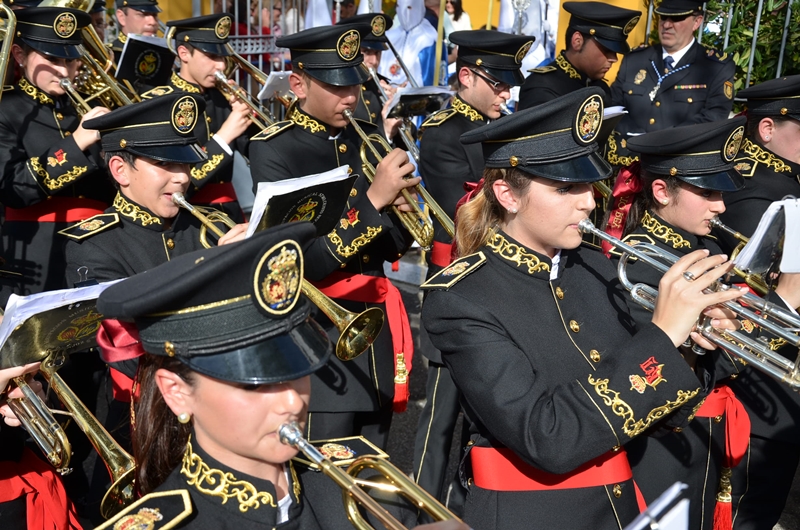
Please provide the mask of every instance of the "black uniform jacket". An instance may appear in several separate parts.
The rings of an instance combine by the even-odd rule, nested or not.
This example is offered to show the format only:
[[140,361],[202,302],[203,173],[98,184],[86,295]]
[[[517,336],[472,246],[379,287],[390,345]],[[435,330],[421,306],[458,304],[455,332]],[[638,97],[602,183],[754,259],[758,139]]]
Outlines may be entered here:
[[[637,437],[626,446],[636,482],[649,504],[677,480],[689,485],[688,496],[690,500],[690,529],[712,528],[715,500],[725,447],[725,424],[710,418],[695,418],[695,406],[688,405],[672,413],[671,417],[654,429],[651,436]],[[721,250],[713,237],[698,237],[666,222],[649,210],[634,230],[622,239],[627,243],[648,243],[679,257],[699,249],[708,249],[711,255],[720,254]],[[733,371],[730,362],[715,364],[716,357],[727,353],[717,350],[696,358],[696,373],[701,385],[701,396],[707,396],[718,381],[725,380]],[[653,267],[635,259],[627,265],[627,275],[632,284],[643,283],[657,289],[662,274]],[[631,302],[631,313],[640,328],[651,321],[652,313],[636,303]],[[615,266],[620,255],[617,249],[612,249],[612,256]]]
[[[413,242],[395,215],[375,210],[366,194],[369,185],[365,177],[360,176],[356,181],[338,227],[326,235],[317,238],[306,252],[305,277],[311,280],[322,280],[334,271],[384,277],[384,261],[397,261]],[[360,172],[363,166],[358,152],[362,140],[349,125],[334,138],[330,137],[330,126],[320,122],[296,107],[290,114],[290,118],[253,137],[251,141],[251,169],[256,189],[259,182],[276,181],[325,172],[347,163],[353,171]],[[312,375],[312,397],[309,410],[313,412],[335,412],[376,410],[390,403],[394,394],[394,363],[391,339],[387,323],[370,350],[354,360],[342,362],[333,357],[325,367]],[[367,306],[385,306],[337,299],[337,303],[351,311],[363,312]],[[316,317],[335,342],[340,332],[321,314]],[[366,133],[371,134],[377,130],[372,124],[360,122]]]
[[[182,465],[174,469],[165,482],[154,491],[99,528],[140,528],[132,523],[140,523],[141,527],[156,530],[162,528],[188,528],[202,530],[238,530],[278,528],[288,530],[350,530],[354,527],[349,521],[343,505],[341,489],[325,475],[294,462],[288,463],[291,502],[288,521],[277,525],[278,501],[274,485],[266,480],[247,475],[228,467],[212,458],[196,442],[191,444],[192,450],[185,455]],[[405,526],[412,528],[416,523],[416,515],[400,499],[387,497],[382,505]],[[382,527],[374,518],[368,517],[367,521],[377,528]]]
[[7,208],[20,209],[31,217],[27,220],[13,220],[8,210],[2,230],[2,260],[0,264],[0,306],[5,306],[10,293],[25,295],[64,287],[64,240],[55,234],[67,225],[64,219],[47,222],[36,221],[39,215],[59,211],[58,205],[67,203],[69,208],[88,207],[101,211],[113,200],[113,187],[101,161],[97,144],[84,151],[80,150],[71,135],[81,120],[66,97],[52,98],[22,78],[17,85],[4,91],[0,111],[0,202]]
[[[503,233],[497,233],[476,253],[460,259],[425,284],[430,291],[423,308],[423,322],[434,345],[442,351],[443,358],[463,396],[463,407],[471,422],[472,442],[478,446],[512,449],[525,463],[548,473],[563,474],[632,440],[672,411],[697,399],[701,385],[665,333],[651,323],[637,331],[611,262],[598,251],[585,247],[561,251],[557,278],[550,280],[552,260],[515,242]],[[477,530],[496,528],[527,528],[533,520],[541,528],[582,528],[590,521],[592,529],[623,528],[638,512],[631,480],[622,484],[547,491],[497,492],[470,486],[464,520]]]
[[[615,128],[623,140],[629,133],[644,133],[684,125],[727,119],[733,105],[733,79],[735,68],[733,61],[724,54],[695,42],[675,66],[673,73],[666,75],[662,57],[661,45],[637,48],[626,55],[622,62],[616,79],[611,87],[612,105],[625,106],[627,112]],[[658,84],[658,75],[665,76],[654,98],[650,99],[650,94]]]
[[[800,197],[800,165],[782,158],[760,145],[753,138],[745,138],[735,161],[735,167],[745,178],[745,185],[741,190],[725,194],[726,211],[719,216],[722,222],[747,237],[752,236],[762,216],[772,202],[780,200],[787,196]],[[720,233],[720,239],[725,250],[729,253],[738,245],[739,241],[725,233]]]
[[602,88],[606,94],[606,104],[610,99],[610,90],[608,84],[603,80],[592,80],[574,67],[567,59],[563,50],[552,62],[547,65],[530,70],[530,74],[520,88],[518,110],[535,106],[586,87],[595,86]]
[[361,90],[354,115],[357,119],[369,122],[382,128],[382,104],[379,90],[371,78],[367,82],[361,85]]

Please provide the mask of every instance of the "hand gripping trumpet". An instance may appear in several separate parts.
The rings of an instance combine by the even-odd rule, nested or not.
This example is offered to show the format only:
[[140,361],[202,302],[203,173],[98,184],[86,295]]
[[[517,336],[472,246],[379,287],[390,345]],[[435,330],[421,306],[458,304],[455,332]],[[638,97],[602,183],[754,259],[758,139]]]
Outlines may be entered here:
[[[353,526],[360,530],[369,530],[374,529],[364,518],[358,508],[359,504],[372,514],[389,530],[407,530],[402,524],[365,491],[364,487],[373,487],[401,495],[413,503],[415,507],[424,511],[437,521],[458,520],[456,516],[427,492],[412,481],[396,467],[384,459],[366,455],[357,458],[351,463],[346,472],[338,467],[305,439],[304,439],[297,423],[284,423],[279,429],[280,441],[297,449],[313,462],[318,465],[324,474],[330,478],[342,489],[343,499],[348,517]],[[368,481],[356,478],[365,469],[372,469],[378,472],[388,480],[388,484]]]
[[[361,313],[355,314],[344,309],[306,280],[301,282],[301,290],[331,321],[340,332],[340,336],[336,344],[335,353],[340,360],[347,361],[356,358],[368,349],[380,333],[385,319],[382,309],[375,307],[369,308]],[[199,220],[202,224],[200,239],[205,248],[210,248],[204,229],[211,230],[217,237],[221,237],[225,234],[213,221],[218,220],[230,228],[234,226],[234,222],[224,214],[215,210],[212,217],[206,214],[206,210],[190,204],[181,193],[173,193],[172,199],[175,204],[187,210]]]
[[[433,227],[431,222],[408,191],[404,189],[401,193],[408,203],[413,208],[413,212],[401,212],[396,207],[392,207],[393,212],[398,216],[406,229],[412,234],[419,245],[424,248],[429,248],[433,240]],[[388,153],[392,149],[381,135],[367,135],[357,122],[351,110],[347,109],[342,112],[349,121],[362,140],[361,157],[364,168],[365,175],[371,183],[377,170],[368,159],[366,149],[370,150],[371,154],[380,162],[383,158],[378,152],[374,143],[378,143]],[[426,203],[434,216],[441,224],[450,236],[454,237],[454,223],[423,186],[417,185],[414,189]]]
[[[800,390],[800,365],[798,360],[792,361],[775,352],[762,339],[754,339],[741,332],[713,328],[710,324],[710,319],[702,318],[698,323],[698,333],[722,349],[742,359],[754,367],[787,384],[794,390]],[[657,289],[642,283],[632,284],[626,275],[627,263],[632,256],[653,267],[663,274],[677,261],[678,257],[651,244],[641,243],[631,246],[595,227],[587,218],[577,226],[581,232],[593,235],[613,245],[621,254],[618,266],[618,275],[621,283],[631,294],[632,299],[647,309],[653,312],[658,294]],[[800,317],[758,296],[748,293],[736,300],[721,304],[741,318],[750,320],[753,324],[769,331],[795,347],[800,346]],[[717,281],[708,291],[728,290],[730,285]]]
[[240,99],[243,103],[249,107],[251,111],[250,120],[261,129],[265,129],[274,123],[274,120],[264,112],[260,106],[243,88],[227,77],[220,71],[215,71],[216,88],[227,97],[234,96]]

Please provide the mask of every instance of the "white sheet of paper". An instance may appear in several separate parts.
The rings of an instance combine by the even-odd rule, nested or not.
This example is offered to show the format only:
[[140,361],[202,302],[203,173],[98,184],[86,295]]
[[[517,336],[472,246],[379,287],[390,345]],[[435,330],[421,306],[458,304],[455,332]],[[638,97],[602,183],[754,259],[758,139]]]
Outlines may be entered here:
[[784,201],[784,210],[786,226],[783,253],[780,268],[781,272],[790,273],[796,273],[800,272],[800,200],[794,200]]
[[444,87],[430,86],[425,86],[416,88],[408,86],[408,87],[399,88],[395,93],[390,103],[388,111],[390,113],[393,108],[398,104],[402,95],[418,95],[441,94],[446,94],[451,96],[455,93]]
[[281,71],[277,72],[270,72],[270,73],[265,84],[259,92],[257,97],[261,100],[270,99],[274,97],[276,92],[279,94],[284,94],[290,91],[289,77],[292,72],[286,71]]

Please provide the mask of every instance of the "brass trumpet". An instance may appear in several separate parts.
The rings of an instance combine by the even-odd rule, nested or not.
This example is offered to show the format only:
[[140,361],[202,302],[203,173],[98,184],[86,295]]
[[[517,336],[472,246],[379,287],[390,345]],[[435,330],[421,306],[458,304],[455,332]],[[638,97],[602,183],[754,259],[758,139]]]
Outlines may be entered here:
[[64,89],[76,110],[79,116],[83,116],[93,108],[89,104],[76,89],[71,81],[67,77],[60,80],[60,86]]
[[[352,360],[366,351],[378,336],[383,326],[385,318],[382,309],[375,307],[370,308],[359,314],[349,312],[337,304],[308,281],[303,280],[301,284],[302,293],[326,315],[340,332],[340,336],[336,343],[335,354],[342,361]],[[205,248],[211,247],[207,240],[207,230],[211,230],[217,237],[222,237],[224,233],[214,222],[221,222],[230,228],[236,224],[224,214],[215,210],[211,212],[206,209],[192,205],[186,201],[182,193],[173,193],[172,199],[175,204],[189,211],[202,223],[200,239]]]
[[[724,231],[740,242],[731,253],[730,259],[734,259],[748,242],[749,238],[729,227],[721,222],[717,216],[709,221],[709,227]],[[765,296],[768,292],[769,288],[763,278],[757,274],[745,272],[738,268],[734,268],[733,272],[738,276],[744,280],[747,285],[761,296]]]
[[[756,368],[787,384],[794,390],[800,390],[800,359],[792,361],[775,352],[762,339],[753,339],[741,332],[713,328],[708,319],[701,319],[698,323],[698,331],[707,339],[722,349],[742,359]],[[651,244],[641,243],[632,246],[596,228],[589,219],[584,219],[577,226],[582,233],[587,233],[606,241],[619,250],[621,255],[618,265],[618,275],[621,283],[631,294],[632,299],[650,311],[654,310],[658,290],[646,284],[631,284],[626,272],[628,260],[632,256],[653,267],[663,274],[680,258]],[[748,319],[756,325],[768,330],[795,347],[800,346],[800,338],[797,334],[800,329],[800,317],[758,296],[749,293],[742,296],[739,300],[729,301],[721,304],[743,318]],[[727,290],[730,286],[719,281],[710,287],[709,291]]]
[[[5,20],[0,21],[0,38],[2,38],[2,46],[0,46],[0,75],[0,79],[5,80],[8,66],[13,59],[11,56],[11,49],[16,31],[16,18],[12,9],[5,4],[2,0],[0,0],[0,9],[5,15]],[[2,92],[0,92],[0,99],[2,96]]]
[[[407,151],[414,159],[418,166],[420,158],[419,149],[411,134],[408,118],[403,117],[399,130],[400,135],[403,142],[407,149]],[[376,72],[372,67],[368,67],[368,71],[374,83],[378,88],[381,105],[385,105],[389,99],[381,84]]]
[[[436,521],[453,520],[461,521],[436,499],[412,481],[395,466],[386,460],[372,456],[362,456],[355,459],[345,473],[304,438],[296,422],[282,424],[278,431],[281,442],[297,449],[319,466],[323,473],[333,480],[343,491],[343,500],[350,521],[358,530],[372,530],[373,528],[364,518],[358,509],[359,504],[372,514],[389,530],[407,530],[402,524],[365,491],[364,487],[376,487],[402,496],[427,513]],[[358,475],[365,469],[375,469],[388,480],[390,484],[384,484],[358,479]]]
[[[433,240],[433,225],[406,188],[401,194],[413,208],[414,212],[401,212],[395,207],[391,208],[400,219],[404,227],[412,234],[419,245],[424,248],[430,247]],[[384,138],[377,134],[367,135],[357,122],[350,110],[346,109],[342,113],[349,121],[362,140],[361,155],[364,173],[371,183],[374,178],[376,169],[368,159],[366,149],[370,150],[371,154],[380,162],[383,158],[376,149],[375,142],[388,152],[392,150]],[[454,223],[423,186],[417,185],[414,189],[425,202],[432,213],[450,236],[454,236]]]
[[215,72],[216,84],[217,89],[227,97],[234,96],[240,99],[243,103],[249,107],[252,113],[249,117],[252,122],[261,129],[265,129],[274,123],[274,120],[264,112],[259,104],[240,86],[229,79],[222,71]]

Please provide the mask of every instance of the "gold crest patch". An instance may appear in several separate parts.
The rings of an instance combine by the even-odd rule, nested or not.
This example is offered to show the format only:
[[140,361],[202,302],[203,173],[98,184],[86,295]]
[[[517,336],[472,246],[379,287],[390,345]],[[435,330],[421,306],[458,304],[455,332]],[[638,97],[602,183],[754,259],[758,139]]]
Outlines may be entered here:
[[372,19],[371,23],[372,31],[373,35],[380,37],[384,35],[386,27],[385,26],[385,20],[382,16],[377,16]]
[[520,64],[531,48],[533,44],[533,41],[528,41],[520,47],[518,51],[515,56],[515,63]]
[[281,315],[287,313],[293,309],[299,297],[303,275],[303,262],[301,249],[295,241],[286,240],[273,247],[263,254],[255,270],[253,287],[258,306],[266,313],[272,315]]
[[733,83],[729,81],[726,81],[723,86],[724,94],[728,100],[733,98]]
[[316,216],[316,210],[319,204],[312,196],[307,201],[297,208],[294,214],[289,218],[288,222],[307,221],[312,221]]
[[740,126],[735,129],[730,135],[726,141],[723,148],[722,154],[725,161],[729,162],[733,161],[737,154],[741,145],[743,139],[744,127]]
[[635,76],[634,81],[635,85],[639,85],[646,79],[647,75],[647,71],[644,69],[640,69]]
[[232,19],[228,16],[224,16],[217,22],[214,29],[216,37],[221,40],[227,39],[230,33],[230,29],[232,24]]
[[360,51],[360,35],[358,31],[354,30],[349,30],[342,35],[338,40],[337,45],[337,53],[344,61],[350,61],[354,59]]
[[143,508],[136,514],[128,515],[120,519],[114,526],[114,530],[151,530],[155,527],[154,523],[163,519],[163,517],[158,509]]
[[187,134],[191,132],[197,123],[197,107],[194,98],[190,96],[184,96],[175,103],[172,110],[172,125],[177,131],[183,134]]
[[630,20],[625,26],[623,30],[624,35],[629,35],[638,23],[640,19],[640,16],[636,16]]
[[596,137],[602,124],[603,104],[602,98],[598,95],[593,95],[582,103],[581,109],[576,116],[575,127],[576,138],[580,144],[590,144]]
[[160,56],[152,50],[146,50],[137,57],[136,66],[137,72],[140,77],[148,78],[157,72],[161,62]]
[[70,37],[77,31],[77,21],[75,16],[72,13],[66,12],[59,15],[56,18],[53,25],[53,29],[58,36],[65,39]]
[[106,223],[101,219],[91,219],[93,220],[88,220],[84,222],[79,224],[79,229],[85,231],[92,231],[104,225]]
[[350,448],[348,446],[336,443],[326,443],[319,448],[319,449],[322,454],[329,459],[334,460],[343,460],[353,458],[356,453]]

